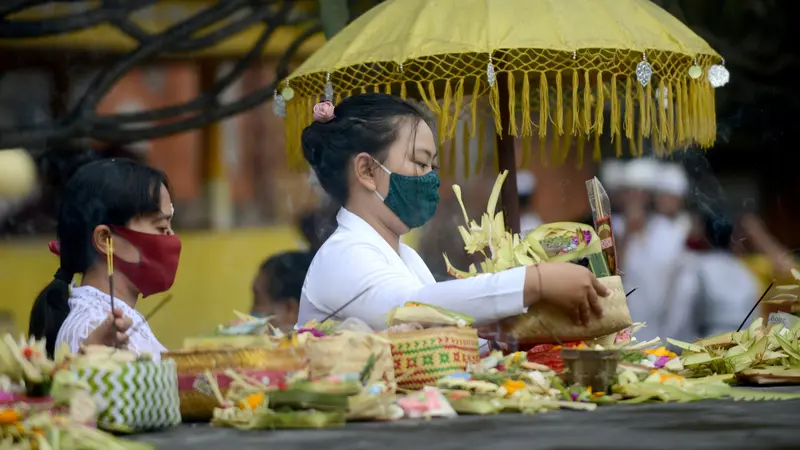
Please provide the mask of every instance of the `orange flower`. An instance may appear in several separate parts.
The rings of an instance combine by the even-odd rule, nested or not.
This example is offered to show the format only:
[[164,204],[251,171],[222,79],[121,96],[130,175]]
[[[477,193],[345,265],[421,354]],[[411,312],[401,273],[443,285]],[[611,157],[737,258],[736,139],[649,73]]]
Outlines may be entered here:
[[259,393],[252,394],[248,396],[244,399],[239,402],[239,409],[255,409],[262,404],[265,398],[265,394],[262,392],[257,392]]
[[522,389],[526,389],[526,385],[523,381],[509,380],[501,385],[506,389],[507,393],[507,397],[511,396],[515,392]]
[[21,414],[17,410],[13,409],[4,409],[0,411],[0,424],[4,425],[17,424],[21,419]]

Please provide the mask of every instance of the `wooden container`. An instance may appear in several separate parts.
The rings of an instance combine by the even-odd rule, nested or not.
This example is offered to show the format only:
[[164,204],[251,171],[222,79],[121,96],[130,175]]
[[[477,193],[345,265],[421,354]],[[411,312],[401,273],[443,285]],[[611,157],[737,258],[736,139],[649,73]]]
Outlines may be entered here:
[[568,385],[579,384],[586,387],[591,387],[593,392],[608,392],[614,380],[618,363],[620,358],[620,352],[616,350],[591,350],[566,348],[561,350],[561,355],[564,361],[566,372],[566,380]]

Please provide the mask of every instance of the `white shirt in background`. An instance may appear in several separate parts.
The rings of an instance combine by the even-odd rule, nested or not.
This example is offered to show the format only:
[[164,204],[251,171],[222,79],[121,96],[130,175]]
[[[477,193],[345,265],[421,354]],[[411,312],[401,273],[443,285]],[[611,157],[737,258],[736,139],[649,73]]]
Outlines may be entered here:
[[[91,286],[72,286],[71,288],[71,296],[69,300],[70,312],[58,333],[55,346],[56,350],[63,343],[67,343],[73,353],[78,353],[81,344],[95,328],[108,318],[111,311],[110,296]],[[129,317],[132,321],[129,340],[127,348],[137,353],[152,353],[154,360],[160,360],[161,352],[166,352],[166,348],[157,340],[143,316],[120,299],[114,302],[115,307],[122,310],[124,316]]]
[[528,309],[523,306],[523,291],[526,268],[520,267],[494,274],[486,274],[466,279],[441,282],[437,283],[419,255],[405,244],[401,244],[397,253],[367,222],[342,207],[337,216],[338,228],[323,245],[313,259],[302,290],[298,321],[301,325],[313,319],[320,321],[350,301],[356,299],[337,314],[336,319],[342,320],[352,317],[360,319],[377,331],[387,328],[385,320],[389,311],[410,301],[415,301],[445,308],[475,317],[477,325],[491,323],[503,318],[524,313]]
[[673,219],[656,213],[647,219],[643,231],[626,236],[625,253],[622,257],[623,280],[627,290],[638,288],[628,301],[632,319],[636,322],[645,322],[647,326],[636,334],[639,340],[648,340],[658,337],[665,337],[662,325],[664,320],[663,306],[667,300],[667,292],[675,281],[679,271],[682,258],[686,250],[686,241],[689,231],[689,219],[682,216]]
[[666,336],[689,342],[704,337],[735,331],[747,315],[757,300],[760,293],[757,281],[744,264],[732,253],[720,250],[704,252],[687,252],[673,290],[664,306],[665,319],[663,328]]

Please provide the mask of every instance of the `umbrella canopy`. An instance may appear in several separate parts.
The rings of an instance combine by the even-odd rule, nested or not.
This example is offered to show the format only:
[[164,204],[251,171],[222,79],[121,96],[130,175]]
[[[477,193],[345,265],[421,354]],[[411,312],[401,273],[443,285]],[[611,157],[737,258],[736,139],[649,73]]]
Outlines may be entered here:
[[391,92],[421,99],[439,118],[439,137],[443,140],[455,137],[457,119],[467,117],[471,135],[475,135],[478,98],[488,98],[497,133],[523,137],[570,136],[595,137],[595,156],[599,158],[599,136],[605,132],[618,142],[627,138],[632,154],[642,153],[642,140],[650,138],[668,150],[689,145],[712,146],[716,135],[713,87],[728,81],[721,58],[707,43],[671,15],[648,0],[390,0],[376,6],[350,24],[301,65],[287,80],[277,95],[279,104],[286,104],[289,161],[302,162],[300,132],[311,121],[312,104],[326,97],[333,101],[362,92]]

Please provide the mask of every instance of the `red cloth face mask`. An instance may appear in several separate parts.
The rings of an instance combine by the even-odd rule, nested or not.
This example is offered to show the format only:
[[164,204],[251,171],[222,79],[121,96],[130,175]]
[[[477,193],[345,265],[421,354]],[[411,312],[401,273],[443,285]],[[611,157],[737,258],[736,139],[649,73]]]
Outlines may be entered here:
[[173,285],[177,271],[181,250],[181,241],[177,235],[165,235],[142,233],[123,227],[111,226],[112,231],[129,242],[138,249],[140,256],[140,261],[131,263],[123,260],[114,255],[115,268],[127,276],[144,297],[169,290]]

